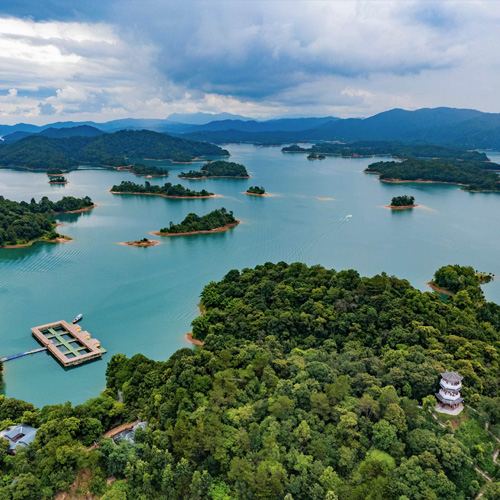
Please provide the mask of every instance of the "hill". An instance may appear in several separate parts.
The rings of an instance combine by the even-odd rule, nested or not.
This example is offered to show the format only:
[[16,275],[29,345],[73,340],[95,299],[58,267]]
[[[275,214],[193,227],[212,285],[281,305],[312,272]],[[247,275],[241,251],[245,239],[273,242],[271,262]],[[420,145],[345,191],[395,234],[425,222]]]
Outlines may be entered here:
[[11,143],[31,135],[36,135],[48,137],[59,138],[72,137],[76,136],[91,137],[102,135],[104,132],[94,127],[87,125],[80,125],[75,127],[69,127],[59,128],[51,127],[43,130],[37,133],[34,133],[19,131],[7,135],[3,137],[5,143]]
[[104,134],[94,137],[86,137],[80,136],[57,138],[38,135],[26,137],[16,142],[0,146],[0,165],[4,166],[46,170],[51,167],[56,167],[66,170],[73,168],[81,163],[88,163],[106,166],[121,166],[129,164],[131,159],[145,158],[163,160],[188,161],[198,156],[217,156],[228,155],[228,152],[212,144],[199,142],[150,131],[121,131],[111,134]]
[[[106,371],[106,391],[75,408],[68,403],[38,409],[27,403],[0,395],[0,421],[33,425],[40,428],[28,451],[9,458],[4,444],[0,461],[5,480],[0,486],[1,499],[52,498],[74,481],[95,498],[123,499],[384,500],[463,500],[476,497],[484,485],[484,499],[497,499],[499,467],[491,457],[498,444],[483,426],[488,420],[490,432],[499,433],[500,306],[486,301],[480,287],[473,281],[445,302],[436,294],[417,290],[408,281],[384,274],[362,278],[356,270],[337,271],[319,266],[279,262],[228,272],[221,281],[208,283],[201,294],[205,314],[193,320],[193,334],[202,346],[180,349],[165,361],[153,361],[138,353],[129,359],[121,353],[112,356]],[[463,378],[461,395],[474,410],[465,409],[459,419],[444,415],[446,425],[432,417],[441,372],[458,371]],[[102,438],[105,431],[139,419],[147,424],[135,432],[133,441]],[[80,485],[83,473],[87,476],[88,488]]]

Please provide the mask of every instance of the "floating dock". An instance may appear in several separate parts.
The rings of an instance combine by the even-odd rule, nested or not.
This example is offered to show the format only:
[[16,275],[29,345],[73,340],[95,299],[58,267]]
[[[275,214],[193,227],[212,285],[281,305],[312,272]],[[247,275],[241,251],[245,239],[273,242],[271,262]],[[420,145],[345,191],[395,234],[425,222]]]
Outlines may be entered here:
[[100,346],[100,342],[96,339],[91,338],[90,334],[74,324],[70,324],[63,320],[31,328],[32,334],[63,366],[67,367],[74,366],[95,359],[99,358],[107,351]]

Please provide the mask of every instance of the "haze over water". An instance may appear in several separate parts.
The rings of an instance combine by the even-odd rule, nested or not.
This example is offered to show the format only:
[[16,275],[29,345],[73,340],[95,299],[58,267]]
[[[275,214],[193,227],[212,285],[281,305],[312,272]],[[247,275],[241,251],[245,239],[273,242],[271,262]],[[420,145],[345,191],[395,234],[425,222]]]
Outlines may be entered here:
[[[230,269],[250,267],[270,261],[302,262],[338,269],[356,268],[363,276],[384,272],[408,279],[416,287],[424,291],[435,270],[445,264],[463,264],[500,276],[498,259],[500,194],[463,192],[457,186],[433,184],[386,184],[362,172],[373,158],[355,159],[330,158],[309,162],[304,154],[282,154],[279,148],[258,148],[251,145],[230,145],[231,161],[243,163],[252,174],[249,180],[219,179],[190,181],[178,179],[175,175],[191,166],[167,164],[172,175],[150,183],[178,182],[195,190],[206,189],[225,197],[205,200],[177,200],[148,196],[122,196],[109,194],[110,187],[124,180],[145,181],[126,172],[103,170],[78,170],[68,174],[69,185],[49,186],[46,174],[0,169],[0,190],[6,198],[19,201],[48,196],[54,201],[65,195],[90,196],[100,206],[87,213],[62,216],[60,232],[75,239],[69,244],[37,244],[30,248],[0,251],[0,357],[39,347],[30,332],[30,327],[62,319],[71,321],[76,314],[83,313],[82,327],[100,340],[108,352],[101,360],[66,371],[46,352],[6,362],[4,394],[42,405],[66,402],[80,403],[97,395],[105,386],[105,367],[113,354],[123,353],[129,356],[139,353],[157,360],[165,360],[177,349],[190,346],[184,338],[197,314],[201,288],[211,280],[220,280]],[[146,249],[121,246],[116,242],[135,240],[168,225],[170,221],[179,222],[191,211],[202,215],[222,206],[232,211],[243,224],[225,233],[160,239],[162,245]],[[392,211],[384,207],[394,195],[411,194],[422,207],[409,211]],[[261,198],[242,194],[250,185],[261,185],[278,196]],[[498,280],[482,287],[488,299],[500,303],[500,284]],[[500,161],[500,155],[487,153],[493,161]]]

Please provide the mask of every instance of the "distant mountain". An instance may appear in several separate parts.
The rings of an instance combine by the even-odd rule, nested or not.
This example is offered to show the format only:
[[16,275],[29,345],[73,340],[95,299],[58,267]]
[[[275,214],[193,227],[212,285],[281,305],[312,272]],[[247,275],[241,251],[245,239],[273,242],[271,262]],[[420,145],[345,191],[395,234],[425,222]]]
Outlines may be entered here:
[[199,112],[198,113],[184,114],[174,113],[169,115],[166,120],[168,122],[180,123],[184,124],[197,125],[201,125],[216,121],[228,120],[232,120],[249,121],[254,119],[243,116],[227,113],[220,113],[216,114]]
[[259,121],[224,120],[211,122],[207,124],[198,126],[194,126],[190,128],[188,133],[193,133],[201,131],[212,131],[235,130],[250,132],[298,131],[306,130],[319,127],[335,121],[339,118],[329,117],[323,118],[306,118],[284,119],[279,119],[259,122]]
[[53,128],[53,127],[45,129],[35,134],[34,133],[19,131],[7,135],[3,137],[5,143],[9,143],[17,141],[31,135],[41,135],[41,136],[58,138],[78,136],[93,137],[104,134],[104,132],[94,127],[87,125],[80,125],[80,126],[65,128]]
[[56,167],[65,170],[73,168],[82,163],[96,164],[106,166],[121,166],[129,164],[136,159],[168,159],[176,161],[189,161],[195,157],[202,156],[215,156],[228,155],[227,151],[209,143],[194,141],[145,130],[140,131],[121,131],[110,134],[105,133],[95,137],[83,136],[75,136],[59,138],[49,137],[38,134],[29,136],[12,143],[3,144],[0,148],[0,166],[20,167],[41,170],[46,170],[52,167]]
[[19,124],[11,126],[0,125],[0,134],[12,141],[52,128],[61,129],[82,126],[90,126],[106,132],[115,132],[119,130],[151,130],[192,139],[219,143],[230,142],[257,142],[267,144],[306,141],[333,141],[350,142],[362,140],[380,140],[399,141],[407,143],[432,144],[461,148],[500,148],[500,114],[486,113],[470,109],[441,108],[427,108],[411,111],[396,109],[383,112],[368,118],[340,119],[333,117],[289,118],[260,121],[228,113],[213,114],[207,113],[181,114],[172,114],[166,119],[127,119],[115,120],[104,123],[84,122],[59,122],[39,127],[27,124]]
[[500,114],[485,113],[475,110],[447,108],[425,109],[413,111],[395,109],[381,113],[365,119],[338,119],[330,120],[306,130],[290,130],[276,129],[271,131],[227,130],[211,130],[201,129],[183,134],[183,136],[198,140],[205,140],[216,143],[241,142],[254,142],[266,144],[307,141],[333,141],[350,142],[362,140],[379,140],[398,141],[406,143],[432,144],[463,149],[500,148]]

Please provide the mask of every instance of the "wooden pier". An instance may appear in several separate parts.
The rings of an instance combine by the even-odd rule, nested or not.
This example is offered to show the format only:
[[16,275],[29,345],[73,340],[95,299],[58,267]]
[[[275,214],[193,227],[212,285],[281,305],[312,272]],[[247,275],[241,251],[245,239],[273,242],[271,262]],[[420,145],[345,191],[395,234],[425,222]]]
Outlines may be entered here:
[[107,351],[100,346],[100,342],[96,339],[91,338],[89,333],[81,330],[81,327],[62,320],[56,322],[31,328],[33,336],[64,366],[67,367],[77,365],[95,359],[99,358]]
[[1,358],[0,357],[0,362],[4,362],[19,358],[28,355],[34,354],[40,352],[46,351],[48,347],[43,347],[29,351],[13,355]]

